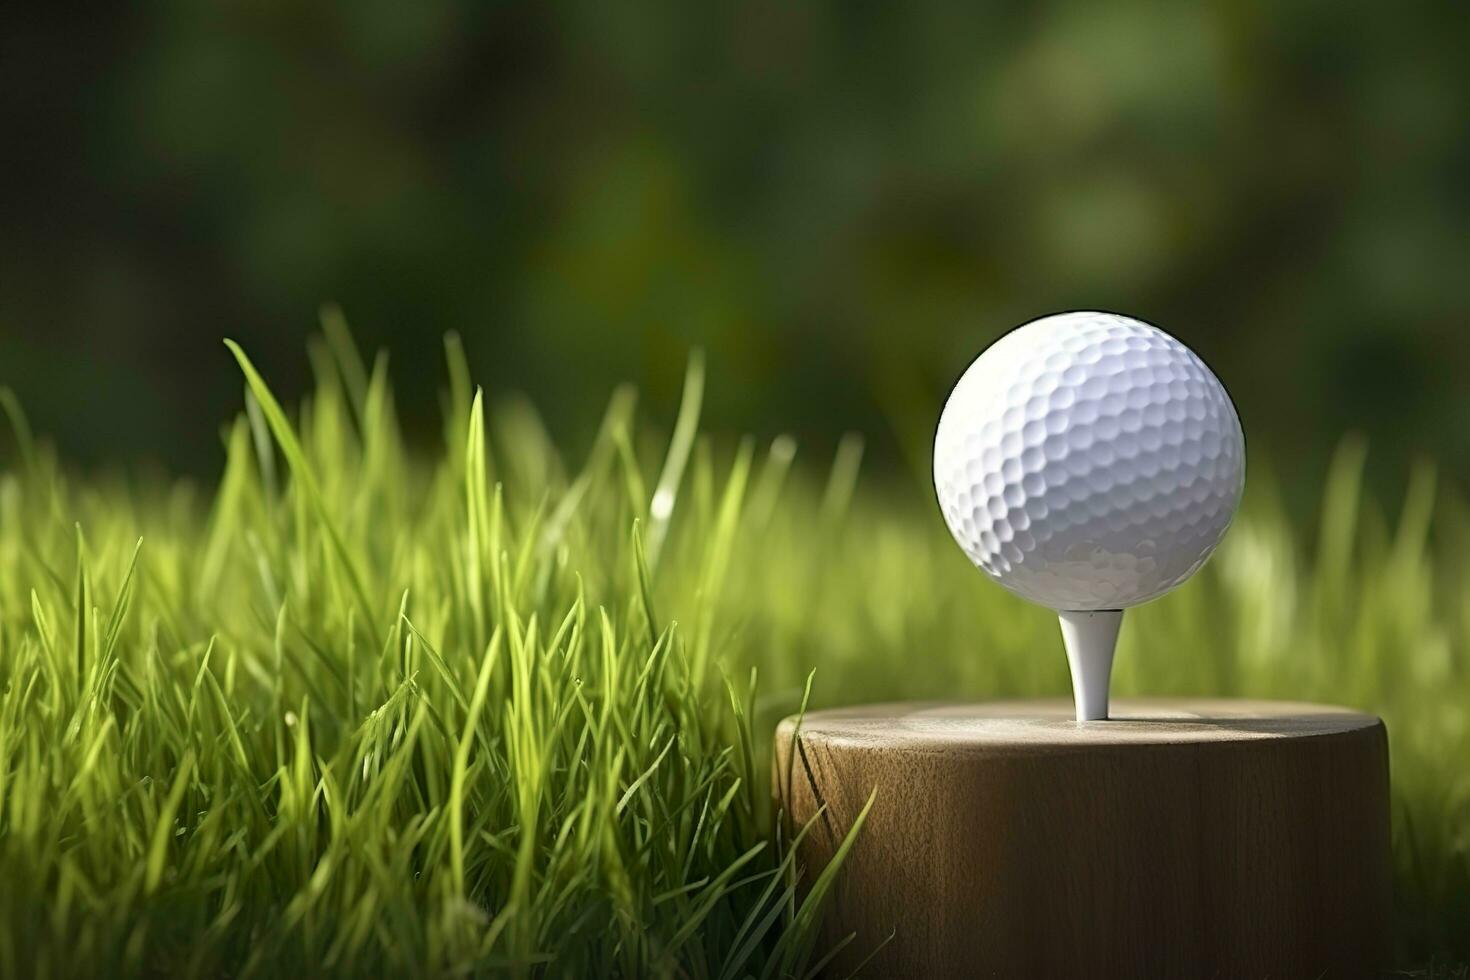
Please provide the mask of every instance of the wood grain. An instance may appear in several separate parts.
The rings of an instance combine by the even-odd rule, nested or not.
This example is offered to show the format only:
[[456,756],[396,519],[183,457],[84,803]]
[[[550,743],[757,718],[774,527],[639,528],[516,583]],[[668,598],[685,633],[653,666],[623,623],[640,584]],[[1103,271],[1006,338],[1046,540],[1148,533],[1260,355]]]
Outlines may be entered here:
[[773,779],[776,798],[794,828],[815,820],[801,847],[803,864],[812,871],[824,865],[875,788],[877,799],[828,903],[823,936],[828,945],[857,932],[830,972],[844,977],[886,939],[863,977],[1099,977],[1300,978],[1376,976],[1389,951],[1390,895],[1387,733],[1380,719],[1338,708],[1278,701],[1114,700],[1112,721],[1076,723],[1070,701],[1040,701],[979,704],[888,704],[807,714],[794,745],[795,719],[784,720],[777,730]]

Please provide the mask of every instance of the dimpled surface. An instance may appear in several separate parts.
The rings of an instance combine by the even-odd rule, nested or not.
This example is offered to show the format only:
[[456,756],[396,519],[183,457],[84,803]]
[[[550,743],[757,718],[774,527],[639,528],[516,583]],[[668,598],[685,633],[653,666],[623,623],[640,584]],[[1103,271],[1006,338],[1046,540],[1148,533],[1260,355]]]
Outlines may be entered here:
[[1192,351],[1156,327],[1114,313],[1064,313],[1032,321],[1001,338],[970,365],[947,400],[935,438],[934,475],[939,504],[953,536],[972,560],[998,582],[1023,598],[1054,609],[1085,610],[1121,608],[1146,602],[1173,588],[1199,568],[1216,546],[1233,517],[1244,483],[1244,440],[1236,410],[1221,383]]

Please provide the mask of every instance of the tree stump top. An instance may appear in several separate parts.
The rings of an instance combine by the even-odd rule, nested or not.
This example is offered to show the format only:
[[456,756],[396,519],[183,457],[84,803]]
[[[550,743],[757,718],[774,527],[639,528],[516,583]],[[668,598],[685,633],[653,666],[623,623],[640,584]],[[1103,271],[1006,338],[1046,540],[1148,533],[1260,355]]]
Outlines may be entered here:
[[[882,703],[807,713],[800,721],[801,738],[842,744],[853,749],[988,754],[1011,751],[1116,745],[1219,743],[1328,736],[1381,725],[1379,718],[1345,708],[1298,702],[1215,699],[1122,698],[1114,700],[1109,720],[1076,723],[1071,702],[1063,699],[962,703],[928,702]],[[791,717],[781,723],[780,738],[786,739],[797,721]]]

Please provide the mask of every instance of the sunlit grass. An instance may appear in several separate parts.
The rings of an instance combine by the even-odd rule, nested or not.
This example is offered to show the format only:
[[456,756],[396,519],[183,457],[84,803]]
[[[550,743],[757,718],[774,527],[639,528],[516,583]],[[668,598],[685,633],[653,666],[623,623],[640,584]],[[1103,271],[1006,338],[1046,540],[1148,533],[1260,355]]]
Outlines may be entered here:
[[[861,442],[847,439],[832,460],[796,459],[793,442],[715,444],[696,431],[703,377],[696,361],[671,438],[659,442],[629,389],[615,392],[587,455],[566,460],[524,404],[486,412],[455,341],[449,343],[443,450],[404,446],[384,363],[362,364],[339,322],[328,318],[326,340],[312,349],[318,387],[298,412],[279,405],[239,351],[252,395],[223,435],[226,465],[216,488],[68,480],[51,450],[33,441],[12,399],[0,513],[0,975],[35,976],[154,973],[203,976],[344,973],[766,977],[807,975],[828,951],[811,946],[818,899],[800,891],[792,849],[774,833],[768,786],[769,735],[778,717],[799,710],[811,670],[813,705],[891,698],[1065,694],[1068,680],[1053,618],[985,583],[948,539],[923,485],[860,478]],[[1393,752],[1400,949],[1405,966],[1470,957],[1470,522],[1425,466],[1410,476],[1402,511],[1387,518],[1360,496],[1364,449],[1347,441],[1329,475],[1318,527],[1290,528],[1257,466],[1243,515],[1206,571],[1173,595],[1129,615],[1115,673],[1118,692],[1271,695],[1347,703],[1385,715]]]

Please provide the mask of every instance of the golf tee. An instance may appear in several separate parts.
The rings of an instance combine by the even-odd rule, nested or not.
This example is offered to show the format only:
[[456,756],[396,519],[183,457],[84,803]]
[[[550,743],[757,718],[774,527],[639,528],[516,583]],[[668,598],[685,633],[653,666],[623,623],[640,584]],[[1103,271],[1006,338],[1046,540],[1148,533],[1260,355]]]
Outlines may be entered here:
[[1061,610],[1058,614],[1071,674],[1077,721],[1106,720],[1109,715],[1109,684],[1116,643],[1123,615],[1123,610],[1077,611]]

